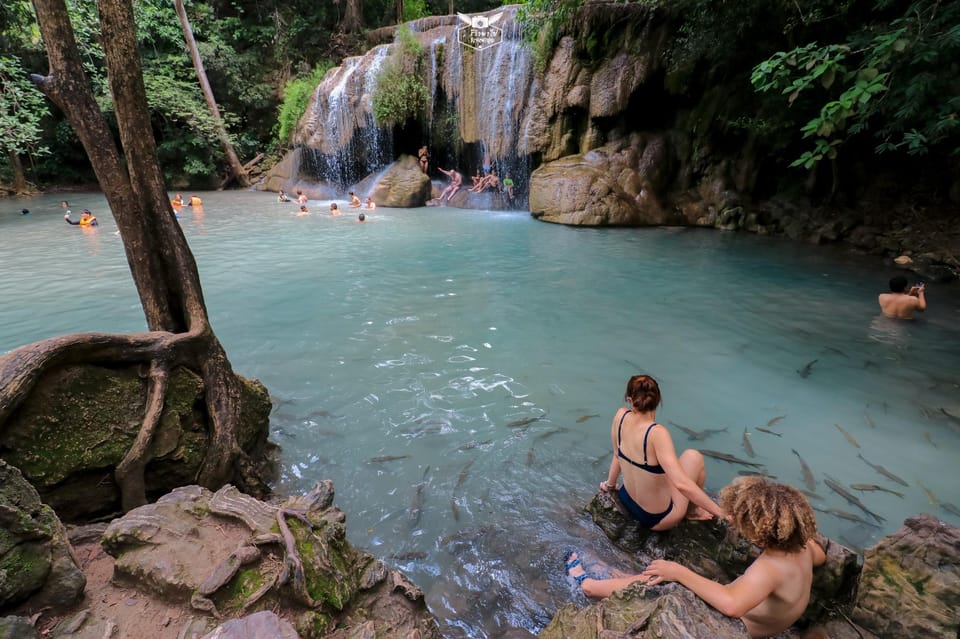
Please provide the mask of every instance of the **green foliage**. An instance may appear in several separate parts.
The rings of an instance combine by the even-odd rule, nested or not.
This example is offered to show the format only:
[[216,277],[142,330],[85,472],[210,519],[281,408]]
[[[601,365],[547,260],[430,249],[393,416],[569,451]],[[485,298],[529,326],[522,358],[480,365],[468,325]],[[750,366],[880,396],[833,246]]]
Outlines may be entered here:
[[403,9],[403,16],[405,21],[415,20],[430,15],[430,11],[425,0],[404,0]]
[[430,99],[430,94],[426,83],[423,78],[424,49],[422,44],[406,25],[397,30],[397,41],[392,52],[384,64],[378,76],[376,89],[373,96],[373,113],[376,120],[380,125],[387,126],[402,125],[409,120],[418,118],[424,114]]
[[879,153],[901,150],[911,155],[926,154],[933,146],[941,145],[953,153],[960,152],[960,87],[956,75],[956,60],[960,60],[960,5],[953,3],[943,5],[935,0],[921,0],[909,3],[888,1],[879,3],[876,9],[903,11],[890,19],[884,12],[872,15],[848,34],[844,43],[823,45],[814,42],[775,54],[755,67],[751,78],[754,88],[761,92],[778,92],[802,114],[809,114],[800,129],[803,138],[812,140],[813,148],[805,151],[791,164],[809,169],[823,159],[835,159],[839,147],[852,137],[871,132],[878,140],[875,149]]
[[321,62],[308,75],[296,78],[288,82],[283,91],[283,100],[280,106],[275,130],[277,139],[281,145],[288,143],[305,111],[312,95],[328,70],[333,66],[331,62]]
[[521,27],[525,41],[531,46],[535,70],[541,74],[545,71],[555,48],[559,42],[564,28],[582,5],[584,0],[526,0],[518,10],[517,19]]
[[47,114],[46,102],[43,96],[31,83],[21,65],[20,60],[14,57],[0,56],[0,157],[0,161],[5,161],[10,154],[21,155],[25,154],[38,155],[46,153],[47,149],[41,142],[41,121]]

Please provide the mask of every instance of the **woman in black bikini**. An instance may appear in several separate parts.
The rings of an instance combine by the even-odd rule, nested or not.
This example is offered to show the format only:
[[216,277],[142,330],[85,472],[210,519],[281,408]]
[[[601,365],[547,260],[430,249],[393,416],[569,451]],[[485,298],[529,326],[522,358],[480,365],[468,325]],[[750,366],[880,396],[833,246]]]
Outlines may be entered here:
[[[648,375],[635,375],[629,380],[624,397],[630,407],[618,409],[612,423],[611,434],[613,453],[607,480],[599,484],[602,492],[616,492],[620,501],[629,514],[643,526],[654,531],[663,531],[675,527],[685,518],[695,519],[724,518],[723,510],[702,490],[705,480],[705,466],[703,457],[697,450],[687,449],[678,458],[669,430],[656,422],[656,410],[661,401],[660,389],[656,381]],[[623,483],[617,490],[617,479],[622,473]]]

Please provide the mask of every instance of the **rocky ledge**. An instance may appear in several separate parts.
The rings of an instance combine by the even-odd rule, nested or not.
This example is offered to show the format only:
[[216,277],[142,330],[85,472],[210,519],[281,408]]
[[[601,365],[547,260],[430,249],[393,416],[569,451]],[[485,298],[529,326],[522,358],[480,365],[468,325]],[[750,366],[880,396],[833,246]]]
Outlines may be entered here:
[[[902,529],[865,552],[862,567],[858,556],[837,543],[827,542],[827,564],[816,569],[810,606],[795,628],[779,635],[783,639],[801,637],[805,639],[939,638],[960,636],[960,528],[950,526],[925,513],[906,520]],[[582,608],[572,604],[563,607],[538,637],[542,639],[611,639],[615,637],[656,637],[660,639],[746,639],[749,635],[740,621],[723,616],[677,583],[651,587],[635,584],[599,602]],[[608,494],[598,494],[587,507],[596,523],[615,545],[646,563],[657,558],[673,559],[708,577],[726,583],[742,573],[760,551],[719,523],[688,522],[667,533],[649,533],[623,514]]]

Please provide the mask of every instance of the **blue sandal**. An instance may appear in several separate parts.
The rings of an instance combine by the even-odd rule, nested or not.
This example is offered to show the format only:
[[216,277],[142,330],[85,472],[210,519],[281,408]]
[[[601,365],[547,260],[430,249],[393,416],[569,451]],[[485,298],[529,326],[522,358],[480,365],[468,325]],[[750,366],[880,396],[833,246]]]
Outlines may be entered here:
[[[581,560],[579,557],[571,561],[566,561],[565,566],[566,574],[577,582],[578,585],[582,586],[583,581],[591,576],[586,571],[577,576],[570,575],[570,571],[577,566],[582,566]],[[568,554],[568,558],[576,553],[572,552]]]

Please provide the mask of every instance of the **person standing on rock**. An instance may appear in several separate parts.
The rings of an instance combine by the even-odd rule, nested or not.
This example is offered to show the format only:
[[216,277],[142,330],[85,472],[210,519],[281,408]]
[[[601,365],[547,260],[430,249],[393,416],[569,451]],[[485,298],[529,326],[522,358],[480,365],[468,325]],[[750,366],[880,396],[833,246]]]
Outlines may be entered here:
[[428,174],[428,170],[429,162],[430,155],[428,151],[428,147],[425,145],[419,149],[418,153],[418,157],[419,165],[421,169],[424,174]]
[[443,190],[439,198],[440,202],[443,202],[445,198],[449,201],[459,189],[462,183],[462,175],[454,169],[446,170],[439,167],[437,169],[452,179],[451,180],[451,184]]
[[878,296],[878,301],[883,314],[887,317],[895,319],[913,319],[913,312],[924,312],[927,306],[925,298],[925,284],[921,283],[912,287],[907,291],[907,278],[901,275],[889,279],[890,293],[883,293]]
[[756,476],[740,477],[720,492],[721,505],[731,516],[731,524],[746,540],[763,550],[740,577],[729,584],[719,584],[673,561],[655,560],[642,573],[607,579],[594,579],[586,572],[575,552],[568,557],[567,573],[579,582],[585,594],[592,597],[604,597],[635,582],[653,586],[672,581],[684,586],[724,615],[741,618],[752,638],[770,637],[784,631],[799,619],[809,604],[814,567],[825,564],[827,541],[822,545],[817,541],[816,520],[809,502],[796,488]]

